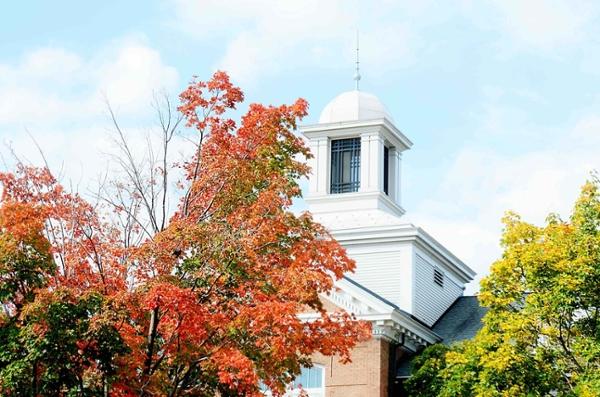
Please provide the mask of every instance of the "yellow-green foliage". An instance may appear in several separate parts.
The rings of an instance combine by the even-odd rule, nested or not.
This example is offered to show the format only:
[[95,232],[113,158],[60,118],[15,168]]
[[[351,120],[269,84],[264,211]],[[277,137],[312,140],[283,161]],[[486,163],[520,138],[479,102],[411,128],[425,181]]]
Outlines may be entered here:
[[596,179],[584,185],[568,222],[553,214],[549,215],[545,226],[539,227],[523,221],[518,215],[510,213],[503,219],[505,227],[502,239],[504,251],[502,257],[492,265],[490,274],[481,283],[480,302],[490,309],[484,320],[484,326],[474,339],[453,346],[436,357],[436,371],[420,371],[422,366],[432,367],[426,361],[416,362],[414,376],[407,385],[415,396],[556,396],[600,396],[600,184]]

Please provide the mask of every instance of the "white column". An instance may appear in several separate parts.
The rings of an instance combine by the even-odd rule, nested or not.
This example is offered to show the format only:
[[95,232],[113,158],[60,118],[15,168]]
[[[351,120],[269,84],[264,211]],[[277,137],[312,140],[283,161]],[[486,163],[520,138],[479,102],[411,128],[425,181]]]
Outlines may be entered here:
[[367,134],[363,134],[360,136],[361,140],[361,146],[360,169],[360,184],[359,191],[362,192],[368,191],[369,180],[370,158],[370,136]]
[[401,197],[402,199],[401,192],[401,170],[402,154],[399,150],[395,150],[395,174],[394,201],[401,207]]
[[377,133],[366,133],[361,135],[361,179],[359,191],[364,192],[383,191],[383,153],[384,143],[382,137]]
[[371,168],[372,184],[371,191],[383,192],[383,182],[384,176],[383,170],[384,148],[384,141],[382,137],[378,135],[374,136],[373,135],[371,148],[372,152],[371,157]]
[[399,184],[399,175],[397,174],[396,165],[398,160],[396,154],[398,149],[391,147],[393,148],[389,148],[388,156],[389,158],[389,177],[388,186],[389,196],[392,201],[397,202],[397,193],[396,189]]
[[309,192],[310,196],[326,195],[328,192],[329,168],[328,137],[322,137],[320,138],[312,139],[310,142],[310,150],[314,157],[307,162],[311,168],[311,175],[309,181]]

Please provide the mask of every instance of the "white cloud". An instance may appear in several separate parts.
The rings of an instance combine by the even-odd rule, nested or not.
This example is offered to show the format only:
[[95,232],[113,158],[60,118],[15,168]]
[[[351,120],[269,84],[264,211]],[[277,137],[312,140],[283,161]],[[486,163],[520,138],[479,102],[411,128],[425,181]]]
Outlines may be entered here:
[[[55,172],[64,167],[65,179],[73,181],[93,179],[106,170],[108,158],[102,153],[115,152],[108,139],[111,127],[105,101],[109,101],[132,138],[143,143],[144,127],[153,124],[151,102],[154,93],[161,90],[173,90],[177,88],[178,76],[176,69],[164,62],[159,52],[151,47],[141,37],[126,37],[115,41],[86,57],[60,47],[46,47],[29,51],[15,62],[0,62],[0,145],[9,145],[19,156],[37,164],[41,164],[40,156],[32,138],[41,146]],[[8,158],[6,147],[0,147],[0,153]]]
[[63,83],[67,83],[73,78],[74,74],[79,72],[82,66],[82,59],[77,55],[60,48],[41,48],[25,54],[21,63],[18,74],[22,76],[27,76],[39,83],[46,79],[57,82]]
[[[308,0],[303,2],[270,1],[262,3],[263,12],[254,15],[255,24],[249,29],[241,31],[228,45],[224,56],[217,66],[230,72],[234,78],[244,83],[253,83],[256,77],[279,72],[283,69],[292,68],[308,64],[324,66],[334,62],[335,55],[331,53],[331,44],[339,46],[342,42],[352,43],[357,23],[357,16],[354,7],[344,6],[343,1],[324,2],[316,0]],[[318,46],[318,54],[313,53]]]
[[570,137],[572,141],[577,143],[583,146],[596,145],[600,144],[600,115],[597,113],[590,113],[579,119],[575,125],[572,133]]
[[595,73],[599,62],[590,41],[598,35],[597,20],[600,10],[594,2],[587,0],[493,0],[486,2],[464,0],[453,5],[431,1],[409,1],[401,2],[385,0],[363,2],[356,0],[311,0],[295,1],[261,0],[250,2],[243,0],[168,0],[174,15],[170,25],[205,43],[224,43],[223,54],[213,67],[225,69],[242,85],[255,84],[263,76],[294,71],[303,67],[347,70],[349,75],[353,59],[354,33],[357,26],[361,31],[361,51],[365,72],[376,79],[384,73],[412,66],[420,61],[429,60],[432,52],[443,51],[449,46],[454,46],[453,35],[439,34],[441,26],[457,26],[466,33],[475,27],[475,33],[500,58],[532,53],[561,58],[574,54],[581,58],[585,69]]
[[[89,182],[96,181],[100,174],[106,171],[108,166],[108,157],[101,155],[112,150],[106,127],[98,124],[91,124],[84,127],[64,129],[59,126],[49,126],[43,129],[36,129],[31,131],[31,136],[22,130],[5,139],[5,143],[10,146],[21,160],[37,165],[42,165],[42,158],[34,144],[39,145],[50,164],[51,169],[57,176],[64,177],[65,183],[77,185],[83,184],[82,189],[89,187]],[[11,161],[11,157],[6,152],[5,148],[0,148],[0,153],[3,153],[6,160]]]
[[14,124],[24,126],[73,121],[102,114],[105,110],[104,99],[108,99],[113,105],[123,112],[133,112],[147,109],[154,91],[162,88],[171,89],[176,86],[178,78],[175,68],[165,64],[157,51],[147,45],[140,38],[128,38],[111,43],[109,47],[99,50],[97,54],[87,59],[65,49],[52,47],[36,49],[24,54],[20,61],[13,63],[0,63],[0,125]]
[[510,0],[497,0],[492,3],[501,14],[503,29],[516,40],[545,50],[549,50],[557,46],[567,45],[579,42],[585,38],[587,25],[590,21],[591,13],[591,4],[586,2],[566,0],[530,0],[526,1]]
[[[449,24],[464,25],[465,30],[474,27],[485,33],[481,38],[495,46],[497,56],[512,56],[521,52],[539,52],[556,57],[558,50],[577,50],[579,45],[588,44],[590,38],[594,37],[595,21],[600,11],[596,4],[588,0],[495,0],[484,2],[465,0],[451,6],[432,1],[398,2],[384,0],[367,2],[338,0],[324,1],[315,0],[293,1],[263,0],[250,2],[243,0],[170,0],[174,15],[171,25],[204,42],[217,41],[226,43],[223,56],[214,66],[228,71],[237,80],[244,85],[255,83],[261,76],[294,70],[304,66],[345,70],[352,63],[355,28],[361,28],[362,56],[366,68],[373,76],[412,65],[428,52],[424,50],[447,45],[451,37],[437,35],[436,28]],[[593,70],[597,62],[588,54],[588,62]]]
[[390,15],[391,10],[398,9],[398,4],[387,2],[362,4],[363,10],[378,16],[374,22],[372,18],[361,18],[361,3],[354,1],[335,0],[326,2],[320,0],[288,1],[266,0],[251,2],[241,0],[225,1],[172,0],[176,18],[171,24],[201,40],[223,40],[227,42],[223,56],[214,66],[228,71],[237,81],[246,85],[255,83],[260,76],[294,70],[300,67],[350,69],[354,54],[353,48],[356,28],[361,28],[362,58],[374,75],[383,71],[413,63],[415,47],[420,43],[410,26],[419,18],[412,18],[424,11],[422,5],[406,3],[393,19]]
[[102,58],[106,57],[109,61],[103,61],[97,55],[92,62],[98,66],[92,75],[98,80],[96,94],[101,94],[106,96],[110,102],[116,106],[120,107],[121,111],[140,111],[147,110],[153,93],[157,91],[174,89],[177,85],[178,79],[178,74],[175,68],[164,63],[159,52],[138,39],[128,38],[119,43],[116,49],[111,49],[102,54]]
[[[562,138],[543,147],[523,154],[499,154],[493,147],[465,147],[455,156],[452,166],[447,170],[443,183],[432,198],[424,202],[410,216],[478,272],[479,278],[487,273],[492,262],[500,257],[501,216],[508,210],[517,212],[527,221],[542,225],[548,213],[557,212],[566,219],[569,215],[580,188],[593,171],[600,168],[600,159],[597,155],[597,146],[600,142],[600,119],[594,112],[590,112],[566,128]],[[471,292],[479,289],[476,282],[469,287]]]
[[462,9],[476,26],[499,35],[499,47],[501,55],[512,54],[516,52],[533,50],[555,56],[558,50],[572,50],[573,46],[582,44],[590,37],[594,28],[594,20],[598,15],[598,8],[596,3],[586,0],[530,0],[526,1],[512,0],[493,0],[489,2],[464,1]]

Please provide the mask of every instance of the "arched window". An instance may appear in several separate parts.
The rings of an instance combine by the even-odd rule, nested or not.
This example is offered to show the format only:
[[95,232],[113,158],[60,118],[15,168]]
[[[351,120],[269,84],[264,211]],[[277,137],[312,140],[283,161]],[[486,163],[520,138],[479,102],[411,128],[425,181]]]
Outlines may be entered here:
[[301,373],[295,380],[293,384],[293,395],[297,394],[301,386],[303,390],[307,392],[310,397],[325,397],[324,367],[315,365],[310,368],[303,368]]

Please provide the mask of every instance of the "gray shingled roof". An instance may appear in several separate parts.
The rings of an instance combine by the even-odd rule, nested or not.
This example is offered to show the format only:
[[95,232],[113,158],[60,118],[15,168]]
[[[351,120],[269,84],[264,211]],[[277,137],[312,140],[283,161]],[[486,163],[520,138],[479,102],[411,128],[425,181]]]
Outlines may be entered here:
[[[431,328],[438,335],[443,338],[442,343],[449,345],[456,342],[473,338],[482,326],[482,318],[487,313],[488,309],[479,305],[478,296],[463,296],[458,298],[436,322]],[[416,356],[413,354],[408,354],[397,364],[396,371],[397,378],[406,378],[410,376],[412,359]]]
[[473,338],[482,326],[482,319],[489,309],[481,306],[477,296],[462,296],[457,299],[432,327],[434,332],[443,338],[443,343],[448,345],[459,341]]

